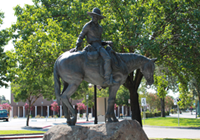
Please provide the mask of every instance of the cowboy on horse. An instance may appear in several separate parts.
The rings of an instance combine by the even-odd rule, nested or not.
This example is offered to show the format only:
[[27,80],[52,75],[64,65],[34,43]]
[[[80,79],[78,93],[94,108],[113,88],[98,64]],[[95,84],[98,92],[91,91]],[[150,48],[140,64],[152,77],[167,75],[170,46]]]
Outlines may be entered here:
[[92,12],[88,12],[86,13],[92,17],[92,20],[85,24],[76,42],[76,48],[73,49],[69,52],[76,52],[81,45],[84,38],[87,37],[87,42],[100,54],[104,61],[104,72],[105,70],[104,78],[105,80],[103,84],[110,85],[119,83],[113,79],[111,72],[112,74],[111,63],[111,58],[108,53],[103,47],[103,46],[108,45],[112,46],[113,42],[111,41],[102,41],[101,36],[102,36],[103,28],[99,25],[98,21],[104,18],[106,18],[105,17],[101,15],[101,13],[100,9],[96,8],[94,8]]

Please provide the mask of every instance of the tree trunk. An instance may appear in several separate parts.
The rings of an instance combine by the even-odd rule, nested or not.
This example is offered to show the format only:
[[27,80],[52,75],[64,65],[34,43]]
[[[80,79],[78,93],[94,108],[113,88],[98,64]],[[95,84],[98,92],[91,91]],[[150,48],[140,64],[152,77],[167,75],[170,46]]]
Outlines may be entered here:
[[160,98],[161,104],[161,117],[165,117],[165,102],[164,98]]
[[131,102],[131,106],[132,116],[132,120],[137,120],[141,125],[142,126],[141,111],[140,112],[139,100],[138,102],[139,97],[137,92],[134,88],[130,88],[132,89],[129,89]]
[[30,109],[28,107],[28,113],[27,117],[26,126],[29,126],[29,118],[30,114],[29,116],[30,113]]
[[200,95],[198,95],[199,99],[199,104],[198,111],[196,108],[196,112],[199,111],[197,115],[200,115]]
[[137,92],[139,86],[142,78],[143,76],[139,69],[136,72],[134,81],[133,79],[133,72],[129,75],[124,85],[127,89],[128,87],[128,89],[130,93],[131,106],[132,116],[132,120],[137,120],[140,124],[142,126],[141,114],[140,109],[139,100],[138,102],[139,96]]

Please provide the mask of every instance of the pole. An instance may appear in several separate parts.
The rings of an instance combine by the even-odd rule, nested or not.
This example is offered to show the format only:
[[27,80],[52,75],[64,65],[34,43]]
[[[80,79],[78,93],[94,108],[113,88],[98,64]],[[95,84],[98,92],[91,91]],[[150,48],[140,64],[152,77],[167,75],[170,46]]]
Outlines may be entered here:
[[178,115],[178,127],[179,125],[179,107],[177,103]]
[[195,101],[196,105],[195,103],[196,107],[196,119],[197,117],[197,111],[198,109],[197,108],[198,102]]
[[88,95],[86,96],[87,98],[87,120],[85,121],[88,121]]
[[143,115],[144,121],[144,125],[145,123],[145,114],[146,116],[145,111],[145,106],[143,106],[144,113]]
[[94,111],[95,117],[94,124],[95,124],[99,123],[97,121],[97,106],[96,93],[96,85],[94,85],[94,101],[95,109],[95,113]]

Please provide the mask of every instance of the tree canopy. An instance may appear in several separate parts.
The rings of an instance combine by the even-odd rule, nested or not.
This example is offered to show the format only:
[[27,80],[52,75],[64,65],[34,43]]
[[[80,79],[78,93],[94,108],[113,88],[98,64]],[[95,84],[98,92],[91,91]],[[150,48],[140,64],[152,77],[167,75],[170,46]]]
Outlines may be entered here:
[[[189,1],[175,0],[177,1],[171,0],[166,1],[162,0],[137,0],[112,0],[108,1],[96,0],[97,1],[89,0],[33,0],[34,5],[26,5],[23,8],[19,6],[15,7],[15,15],[17,16],[17,20],[16,24],[12,25],[13,38],[15,43],[15,52],[10,53],[9,57],[19,62],[19,68],[14,71],[19,77],[23,76],[27,78],[34,79],[34,77],[41,77],[46,78],[52,76],[53,64],[58,56],[65,51],[75,47],[76,40],[84,24],[90,20],[90,18],[86,13],[95,7],[99,7],[102,13],[106,18],[101,21],[104,31],[102,40],[110,40],[114,42],[113,50],[120,52],[132,52],[139,53],[148,57],[157,57],[158,59],[157,65],[162,65],[168,68],[170,75],[178,77],[178,82],[186,83],[190,76],[195,77],[198,83],[200,82],[199,73],[200,66],[198,63],[200,51],[199,47],[200,39],[200,26],[199,22],[200,8],[199,9],[200,1],[198,0]],[[132,119],[136,119],[142,124],[140,114],[138,89],[143,76],[140,70],[136,70],[129,75],[124,86],[129,90],[130,94],[132,114]],[[85,46],[87,42],[85,40],[82,46]]]
[[[8,29],[4,29],[0,30],[0,87],[4,87],[2,86],[8,87],[8,82],[11,80],[12,76],[10,73],[10,68],[11,70],[14,65],[15,67],[15,63],[6,53],[5,51],[4,53],[4,46],[7,45],[7,44],[10,39],[10,35]],[[3,23],[4,13],[3,14],[0,10],[0,28]]]

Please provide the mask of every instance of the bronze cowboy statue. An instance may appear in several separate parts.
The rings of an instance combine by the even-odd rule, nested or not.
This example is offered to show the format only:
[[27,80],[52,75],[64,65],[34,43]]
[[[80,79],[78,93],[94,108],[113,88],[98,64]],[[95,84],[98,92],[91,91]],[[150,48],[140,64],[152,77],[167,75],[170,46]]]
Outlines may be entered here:
[[[83,80],[89,83],[103,87],[109,87],[109,96],[107,109],[106,116],[108,122],[116,122],[118,121],[115,115],[114,110],[114,106],[116,98],[116,94],[119,88],[126,80],[129,74],[136,69],[140,69],[146,80],[148,86],[154,83],[153,76],[155,67],[154,63],[157,59],[150,59],[138,54],[132,53],[118,53],[114,52],[110,46],[112,46],[112,41],[102,41],[101,36],[103,31],[102,27],[98,23],[99,20],[106,17],[102,16],[100,11],[98,8],[94,8],[92,12],[87,12],[92,18],[91,22],[86,23],[81,32],[77,40],[75,48],[60,55],[56,61],[54,67],[54,78],[55,92],[58,104],[60,104],[60,100],[62,102],[65,118],[67,118],[67,125],[75,125],[77,118],[77,113],[69,101],[70,97],[74,94],[80,84]],[[86,35],[88,44],[82,51],[77,51]],[[61,84],[60,79],[62,80],[63,85],[63,89],[61,92]],[[105,49],[102,47],[106,45],[109,46]],[[72,113],[72,117],[70,117],[70,112]]]
[[108,85],[117,84],[117,82],[112,78],[111,59],[111,58],[108,53],[104,48],[103,46],[108,45],[112,46],[112,41],[102,41],[102,37],[103,29],[99,24],[98,21],[106,17],[101,15],[101,13],[100,9],[96,8],[94,8],[92,12],[88,12],[86,13],[92,17],[92,20],[85,24],[76,42],[76,48],[71,50],[71,52],[77,51],[79,47],[80,47],[82,42],[86,35],[88,44],[89,44],[98,52],[99,52],[104,61],[104,72],[105,70],[104,77],[105,79],[104,84]]

